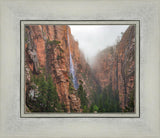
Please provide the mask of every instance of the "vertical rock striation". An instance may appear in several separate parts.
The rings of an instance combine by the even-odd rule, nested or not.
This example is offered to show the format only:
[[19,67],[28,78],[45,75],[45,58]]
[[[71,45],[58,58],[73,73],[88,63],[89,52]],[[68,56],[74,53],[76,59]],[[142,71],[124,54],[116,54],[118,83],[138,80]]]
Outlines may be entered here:
[[70,73],[69,75],[70,70],[69,55],[69,48],[67,42],[68,41],[67,34],[67,29],[69,29],[69,36],[71,44],[70,45],[71,49],[71,53],[74,59],[74,65],[76,66],[75,64],[80,54],[78,44],[74,39],[72,35],[69,27],[65,25],[29,25],[25,27],[25,57],[26,79],[26,94],[29,87],[30,77],[30,72],[33,76],[33,74],[39,74],[43,72],[42,69],[44,69],[47,77],[47,74],[50,74],[52,77],[58,93],[58,95],[60,102],[65,104],[68,113],[69,112],[71,108],[75,108],[73,110],[77,112],[80,112],[80,108],[81,104],[80,99],[75,95],[74,94],[70,95],[69,90],[69,79]]
[[118,90],[119,92],[119,97],[123,110],[127,106],[128,98],[131,91],[134,90],[135,72],[135,26],[130,26],[124,34],[120,42],[116,46],[108,48],[102,51],[97,55],[95,59],[95,63],[92,69],[86,61],[83,54],[79,48],[78,43],[74,38],[71,33],[69,26],[65,25],[26,25],[25,28],[25,82],[25,91],[26,95],[33,94],[37,89],[32,91],[31,84],[31,77],[34,75],[38,75],[44,73],[46,77],[51,76],[56,87],[60,103],[64,103],[68,113],[72,111],[77,112],[82,112],[81,105],[81,101],[77,94],[77,90],[70,90],[70,84],[71,80],[70,71],[70,51],[74,68],[74,69],[78,84],[80,79],[83,83],[83,87],[87,93],[87,97],[89,101],[89,106],[91,103],[91,98],[92,92],[100,88],[104,88],[110,84],[112,84],[113,91]]
[[112,89],[113,91],[118,90],[119,94],[120,104],[121,108],[124,109],[126,105],[127,106],[129,98],[130,92],[133,91],[134,91],[135,85],[135,37],[135,26],[130,26],[123,35],[121,41],[116,44],[118,45],[107,48],[99,53],[95,59],[95,64],[94,62],[93,68],[95,76],[102,88],[104,88],[110,84],[112,84]]

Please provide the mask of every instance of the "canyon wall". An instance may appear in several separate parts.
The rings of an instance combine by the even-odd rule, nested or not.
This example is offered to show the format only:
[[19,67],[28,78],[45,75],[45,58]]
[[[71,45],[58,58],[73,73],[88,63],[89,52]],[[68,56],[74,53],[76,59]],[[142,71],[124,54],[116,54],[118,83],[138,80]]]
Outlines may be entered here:
[[[118,43],[114,46],[110,47],[103,50],[96,56],[93,68],[96,79],[98,80],[101,87],[104,88],[110,84],[112,84],[112,88],[113,92],[117,90],[118,90],[119,94],[120,105],[123,110],[127,105],[128,107],[129,97],[131,92],[134,91],[135,87],[135,39],[135,26],[129,26],[129,27],[126,31],[122,36],[121,40],[117,42]],[[106,40],[107,42],[107,37]]]
[[81,80],[87,92],[87,97],[89,97],[90,91],[91,90],[93,85],[92,86],[88,84],[87,80],[91,80],[88,76],[89,72],[91,72],[89,66],[85,60],[83,53],[79,50],[78,42],[74,40],[74,38],[71,33],[69,26],[65,25],[26,25],[25,28],[25,60],[26,83],[25,91],[27,96],[31,90],[30,86],[31,78],[34,75],[38,75],[44,73],[44,69],[45,71],[45,75],[50,74],[53,79],[53,82],[56,86],[56,88],[60,102],[65,104],[68,113],[71,110],[75,112],[81,112],[81,103],[80,99],[77,95],[75,90],[72,92],[69,91],[70,75],[70,65],[69,46],[74,66],[76,73],[77,81]]
[[[71,81],[70,68],[70,52],[71,55],[78,84],[80,79],[83,83],[83,87],[86,92],[88,101],[89,101],[88,105],[90,106],[92,102],[92,94],[98,90],[104,89],[108,85],[112,84],[112,88],[113,92],[118,90],[119,94],[120,105],[123,110],[128,104],[129,98],[131,91],[134,91],[135,83],[135,26],[130,26],[123,35],[122,38],[115,46],[107,48],[100,52],[95,58],[94,64],[92,68],[86,61],[83,52],[79,48],[79,44],[74,38],[71,33],[70,27],[66,25],[26,25],[25,28],[25,95],[31,95],[37,91],[38,87],[31,82],[32,77],[44,74],[47,79],[50,74],[53,80],[53,84],[57,86],[56,87],[60,103],[64,103],[67,112],[75,111],[73,112],[82,112],[81,101],[77,94],[77,90],[69,88],[74,85]],[[35,85],[36,89],[32,89],[31,85]]]

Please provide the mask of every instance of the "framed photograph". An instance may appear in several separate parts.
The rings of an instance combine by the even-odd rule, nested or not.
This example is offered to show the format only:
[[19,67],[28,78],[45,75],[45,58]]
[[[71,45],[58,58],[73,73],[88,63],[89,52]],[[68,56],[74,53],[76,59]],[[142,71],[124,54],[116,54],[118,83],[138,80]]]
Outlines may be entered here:
[[84,21],[29,21],[21,21],[21,117],[139,117],[139,68],[139,39],[140,21]]
[[137,1],[129,0],[112,1],[108,0],[93,1],[87,0],[86,1],[72,0],[61,1],[55,0],[38,0],[34,1],[24,0],[16,0],[12,1],[8,0],[0,0],[0,137],[5,138],[29,137],[34,138],[54,137],[69,138],[83,138],[81,137],[94,138],[159,138],[160,136],[160,85],[160,63],[159,48],[160,42],[159,38],[160,32],[160,2],[157,0],[141,0]]

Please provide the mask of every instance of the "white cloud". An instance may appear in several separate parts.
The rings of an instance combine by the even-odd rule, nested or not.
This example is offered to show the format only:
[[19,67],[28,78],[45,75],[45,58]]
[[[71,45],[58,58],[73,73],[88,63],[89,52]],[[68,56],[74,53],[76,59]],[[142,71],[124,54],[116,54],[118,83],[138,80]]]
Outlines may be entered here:
[[101,50],[105,49],[106,47],[114,45],[118,36],[121,36],[121,32],[125,32],[129,25],[69,25],[71,29],[71,32],[75,39],[78,40],[79,44],[79,48],[82,50],[85,55],[85,58],[90,60]]

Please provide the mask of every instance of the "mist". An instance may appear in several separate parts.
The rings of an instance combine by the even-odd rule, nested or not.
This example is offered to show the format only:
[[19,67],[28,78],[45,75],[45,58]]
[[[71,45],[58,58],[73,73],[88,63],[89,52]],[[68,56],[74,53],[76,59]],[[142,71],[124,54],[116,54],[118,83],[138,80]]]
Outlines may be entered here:
[[69,25],[71,29],[71,32],[74,37],[74,39],[78,41],[80,50],[84,53],[86,61],[91,65],[94,58],[99,52],[108,47],[112,46],[116,44],[117,39],[120,39],[122,35],[121,33],[123,32],[124,33],[129,26],[130,25]]

